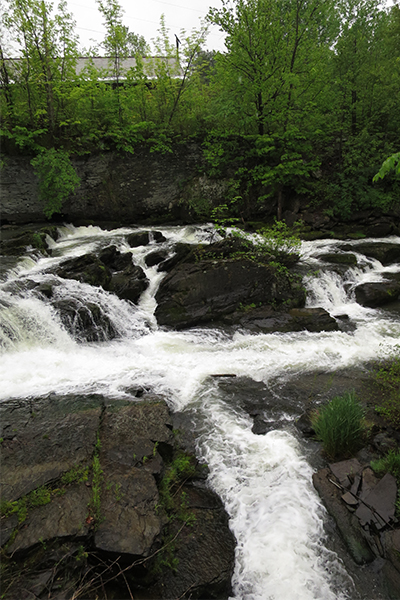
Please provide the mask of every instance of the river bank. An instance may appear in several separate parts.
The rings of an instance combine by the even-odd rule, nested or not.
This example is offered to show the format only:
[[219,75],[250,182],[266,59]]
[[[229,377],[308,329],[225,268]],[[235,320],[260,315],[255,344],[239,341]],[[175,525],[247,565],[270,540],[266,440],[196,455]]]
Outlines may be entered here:
[[[59,223],[68,222],[77,226],[95,224],[105,227],[123,227],[129,224],[145,224],[154,225],[200,223],[210,220],[214,209],[226,206],[231,202],[232,173],[217,177],[210,177],[201,144],[191,143],[174,145],[171,152],[165,154],[153,153],[147,148],[137,148],[135,154],[108,152],[73,158],[72,163],[80,179],[80,186],[64,203],[61,214],[55,214],[52,219]],[[291,227],[295,222],[300,225],[304,239],[316,239],[325,237],[333,239],[400,235],[400,204],[384,210],[377,208],[353,211],[344,218],[333,214],[326,205],[316,205],[307,197],[301,196],[288,188],[283,196],[281,210],[283,220]],[[32,156],[4,156],[1,168],[2,202],[1,223],[5,225],[22,225],[30,222],[39,223],[44,220],[43,205],[39,199],[37,178],[30,163]],[[254,191],[246,200],[247,210],[241,215],[231,214],[224,208],[220,216],[227,217],[236,217],[236,221],[253,229],[263,223],[272,223],[277,214],[277,199],[269,195],[266,187]],[[267,199],[259,201],[266,194]]]

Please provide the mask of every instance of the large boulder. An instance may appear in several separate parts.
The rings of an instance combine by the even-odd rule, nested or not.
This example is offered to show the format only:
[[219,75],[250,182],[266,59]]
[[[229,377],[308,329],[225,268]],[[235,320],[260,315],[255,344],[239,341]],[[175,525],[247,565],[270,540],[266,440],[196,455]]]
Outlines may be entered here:
[[381,306],[397,300],[400,295],[400,281],[396,281],[396,278],[391,280],[382,282],[370,282],[359,284],[355,289],[355,294],[357,302],[362,305],[368,307],[373,308]]
[[107,288],[107,290],[116,294],[121,299],[130,301],[135,304],[139,301],[141,294],[147,289],[149,282],[142,268],[131,263],[131,264],[122,271],[113,274],[110,282]]
[[[102,310],[100,306],[92,302],[83,302],[73,298],[65,300],[57,300],[52,302],[53,307],[56,309],[65,328],[78,342],[101,342],[110,340],[116,337],[117,333],[110,319]],[[41,293],[46,293],[42,288]]]
[[354,252],[355,251],[380,261],[384,265],[392,264],[400,261],[400,245],[387,242],[363,242],[356,245],[350,245],[346,244],[341,246],[342,250]]
[[297,255],[282,255],[277,259],[264,253],[241,238],[228,238],[215,244],[195,246],[192,250],[183,245],[178,248],[179,258],[173,258],[160,265],[160,269],[171,270],[162,282],[156,296],[158,305],[155,314],[159,324],[180,328],[188,327],[203,323],[215,322],[239,309],[254,308],[258,306],[283,306],[287,308],[304,306],[305,292],[300,282],[300,277],[288,269],[298,260]]
[[293,283],[289,276],[278,273],[275,266],[257,263],[247,258],[220,260],[203,260],[195,264],[186,263],[179,265],[163,280],[156,295],[158,305],[155,314],[159,324],[180,328],[188,327],[202,323],[213,322],[234,311],[241,305],[281,304],[284,302],[296,306],[304,305],[304,292],[297,282]]
[[102,250],[98,256],[91,254],[87,254],[76,258],[70,259],[61,264],[55,273],[64,279],[72,279],[95,286],[100,286],[107,291],[114,293],[121,299],[128,300],[136,304],[143,292],[147,289],[149,282],[142,268],[132,263],[132,255],[129,253],[122,254],[115,246],[111,246]]
[[111,280],[111,272],[109,268],[105,266],[99,258],[93,254],[87,254],[82,256],[64,261],[57,270],[57,275],[62,278],[67,279],[72,279],[95,286],[101,286],[106,290]]

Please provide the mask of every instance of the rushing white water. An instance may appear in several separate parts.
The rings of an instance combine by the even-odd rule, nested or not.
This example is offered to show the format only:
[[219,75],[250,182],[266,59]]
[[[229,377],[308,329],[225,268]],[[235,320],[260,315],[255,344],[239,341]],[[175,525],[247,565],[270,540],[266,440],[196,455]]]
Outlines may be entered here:
[[[324,548],[324,511],[312,486],[312,471],[301,443],[290,428],[271,431],[262,437],[252,434],[252,420],[244,411],[224,399],[215,380],[209,375],[228,373],[267,383],[273,378],[289,378],[297,373],[320,369],[333,372],[343,367],[360,364],[383,355],[399,344],[400,326],[398,318],[389,311],[362,308],[355,300],[354,287],[358,282],[382,280],[387,272],[400,271],[400,265],[386,267],[357,253],[357,242],[352,243],[359,262],[341,277],[333,268],[322,267],[318,255],[337,249],[336,241],[304,242],[302,250],[303,261],[311,271],[322,270],[306,278],[309,306],[322,306],[334,316],[347,315],[353,327],[344,331],[316,333],[252,334],[245,331],[230,333],[218,329],[200,328],[177,332],[159,329],[154,316],[156,290],[163,276],[155,267],[147,268],[143,259],[156,245],[131,249],[125,241],[132,228],[104,231],[96,227],[63,227],[58,241],[48,240],[52,253],[51,258],[26,258],[7,274],[0,286],[0,347],[2,351],[0,366],[0,400],[57,393],[102,393],[112,397],[124,396],[132,386],[143,386],[164,394],[174,410],[191,410],[198,435],[198,452],[210,466],[210,483],[223,499],[237,541],[234,597],[246,600],[330,600],[349,597],[351,582],[336,556]],[[143,267],[151,283],[137,307],[98,288],[57,277],[53,268],[65,259],[101,249],[113,243],[123,252],[131,252],[134,263]],[[59,299],[81,306],[95,304],[111,323],[116,336],[107,341],[87,343],[75,338],[64,328],[54,303]],[[171,228],[162,230],[167,239],[161,246],[169,250],[178,240],[194,243],[210,241],[213,234],[210,227]],[[36,285],[53,284],[52,303],[36,291]],[[391,238],[391,242],[400,244],[400,238]]]

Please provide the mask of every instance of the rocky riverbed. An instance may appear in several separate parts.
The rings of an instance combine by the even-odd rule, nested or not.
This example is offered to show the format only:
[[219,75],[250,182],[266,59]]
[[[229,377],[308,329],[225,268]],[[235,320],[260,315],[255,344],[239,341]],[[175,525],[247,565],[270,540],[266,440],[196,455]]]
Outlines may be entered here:
[[[220,498],[207,486],[207,466],[197,462],[194,441],[195,431],[189,414],[169,410],[169,398],[155,393],[149,386],[123,389],[124,398],[98,394],[51,394],[8,400],[0,404],[2,433],[2,541],[4,564],[5,598],[95,598],[99,590],[108,598],[227,598],[232,592],[231,581],[236,543]],[[335,521],[332,538],[345,541],[350,557],[346,565],[355,580],[361,597],[369,600],[368,591],[374,589],[374,599],[398,598],[400,567],[398,525],[394,512],[396,483],[373,476],[369,463],[389,449],[399,447],[399,433],[374,411],[376,393],[366,369],[340,370],[334,375],[315,370],[284,381],[272,378],[268,386],[249,378],[214,374],[219,392],[252,418],[252,433],[264,435],[271,431],[293,427],[293,415],[298,435],[313,444],[314,484]],[[228,331],[273,332],[337,332],[351,330],[344,314],[334,318],[322,307],[304,307],[305,294],[296,257],[292,257],[280,272],[269,260],[255,260],[238,240],[225,240],[212,244],[176,244],[172,255],[164,249],[162,232],[133,231],[123,241],[130,248],[149,246],[146,263],[168,273],[158,288],[156,318],[167,329],[183,330],[193,326],[220,327]],[[46,283],[25,276],[23,289],[49,304],[59,317],[64,327],[81,344],[117,339],[119,334],[111,319],[95,305],[64,302],[56,292],[64,279],[100,288],[134,305],[150,284],[142,267],[133,264],[130,254],[111,244],[94,253],[88,253],[49,266]],[[352,388],[366,405],[371,426],[367,444],[352,463],[329,465],[313,437],[308,414],[323,402]],[[31,257],[58,252],[47,247],[46,236],[58,235],[52,228],[17,231],[6,226],[2,249],[9,269],[26,251]],[[400,291],[395,273],[383,281],[359,284],[355,290],[359,304],[367,306],[385,305],[395,312]],[[376,242],[358,246],[355,250],[389,265],[398,262],[398,244]],[[326,254],[323,259],[340,272],[358,260],[351,245],[340,253]],[[4,285],[7,292],[20,293],[22,283],[13,281]]]

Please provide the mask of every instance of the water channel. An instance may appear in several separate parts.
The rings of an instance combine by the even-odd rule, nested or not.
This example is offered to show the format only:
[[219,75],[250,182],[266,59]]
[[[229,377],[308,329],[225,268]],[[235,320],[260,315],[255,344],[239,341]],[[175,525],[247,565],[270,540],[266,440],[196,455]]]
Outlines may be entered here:
[[[301,413],[301,407],[277,402],[263,409],[263,419],[283,423],[264,435],[252,434],[253,421],[227,386],[220,385],[214,374],[234,374],[238,378],[249,378],[267,388],[271,382],[287,382],[299,374],[320,370],[333,373],[345,367],[357,366],[386,355],[400,342],[399,316],[389,310],[364,308],[355,301],[354,288],[359,282],[383,280],[386,272],[400,272],[400,264],[388,267],[357,252],[357,241],[350,243],[359,263],[341,273],[319,260],[320,254],[337,250],[338,241],[328,240],[302,243],[301,262],[308,294],[307,305],[324,307],[333,316],[348,315],[340,331],[256,334],[241,330],[201,327],[179,332],[159,328],[154,317],[156,290],[164,274],[145,264],[145,255],[154,249],[154,245],[129,248],[125,238],[134,229],[124,228],[108,231],[95,227],[63,226],[57,241],[48,238],[51,257],[28,254],[3,275],[0,285],[0,382],[0,400],[57,393],[101,394],[111,397],[126,397],[126,390],[136,386],[148,388],[164,396],[173,411],[188,411],[196,431],[198,456],[210,467],[209,483],[223,499],[237,541],[236,560],[233,584],[235,598],[247,600],[321,600],[357,597],[341,560],[325,543],[324,525],[327,517],[312,483],[313,464],[310,447],[296,432],[293,422]],[[145,270],[151,284],[136,307],[99,288],[54,276],[54,267],[66,259],[99,250],[113,243],[122,252],[130,252],[134,262]],[[97,342],[83,342],[66,331],[56,310],[45,297],[37,294],[31,283],[55,282],[56,298],[82,304],[95,303],[111,322],[117,335],[114,339]],[[166,240],[162,245],[172,253],[175,242],[208,243],[212,229],[208,226],[162,227]],[[400,238],[393,237],[386,240],[400,245]]]

